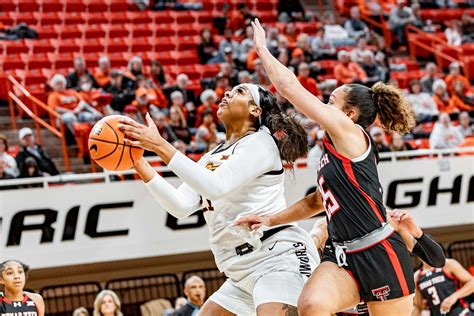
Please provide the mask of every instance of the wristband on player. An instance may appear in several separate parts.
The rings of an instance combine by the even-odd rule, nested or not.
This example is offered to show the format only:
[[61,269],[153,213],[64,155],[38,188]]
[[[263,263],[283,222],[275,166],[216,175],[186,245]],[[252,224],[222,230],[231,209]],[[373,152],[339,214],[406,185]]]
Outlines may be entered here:
[[418,257],[429,265],[436,268],[441,268],[445,266],[446,258],[444,252],[441,246],[437,243],[427,234],[423,233],[423,235],[419,238],[415,238],[417,242],[413,248],[412,253],[417,255]]

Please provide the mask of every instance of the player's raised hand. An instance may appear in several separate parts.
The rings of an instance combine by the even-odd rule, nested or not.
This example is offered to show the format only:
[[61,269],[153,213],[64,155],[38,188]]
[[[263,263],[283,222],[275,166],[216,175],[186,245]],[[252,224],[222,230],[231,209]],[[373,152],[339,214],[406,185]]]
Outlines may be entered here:
[[268,226],[268,227],[272,226],[271,221],[269,216],[247,215],[248,216],[243,216],[239,218],[234,222],[233,226],[237,226],[241,225],[249,227],[252,230],[258,230],[260,227],[264,226]]
[[258,51],[261,47],[262,48],[266,47],[266,37],[264,28],[263,28],[258,19],[255,19],[255,20],[251,22],[251,24],[253,28],[254,36],[253,40],[255,49]]
[[123,132],[125,136],[124,140],[125,144],[142,148],[146,150],[152,151],[156,151],[161,142],[164,140],[161,136],[156,125],[148,112],[146,115],[147,126],[139,123],[132,119],[127,117],[122,117],[118,126],[119,129]]
[[413,237],[417,238],[421,237],[423,233],[420,227],[418,226],[413,217],[409,212],[404,210],[395,209],[386,213],[390,218],[395,229],[399,229],[404,230],[410,233]]

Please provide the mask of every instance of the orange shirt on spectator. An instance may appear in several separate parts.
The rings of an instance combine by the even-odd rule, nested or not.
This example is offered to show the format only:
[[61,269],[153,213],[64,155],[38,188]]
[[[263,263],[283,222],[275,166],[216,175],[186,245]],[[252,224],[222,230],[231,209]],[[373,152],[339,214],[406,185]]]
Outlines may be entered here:
[[344,84],[351,83],[355,81],[364,81],[367,79],[367,75],[363,69],[356,63],[350,62],[346,65],[340,63],[335,66],[334,70],[334,74],[338,84]]
[[440,112],[452,113],[452,110],[449,105],[449,101],[446,101],[442,99],[437,95],[433,95],[433,99],[436,104],[439,111]]
[[247,59],[247,63],[246,61],[248,71],[251,72],[253,72],[255,69],[253,64],[255,60],[259,58],[259,57],[255,49],[253,48],[248,52]]
[[467,112],[474,110],[474,107],[470,106],[470,105],[465,103],[462,99],[462,98],[457,95],[453,94],[450,99],[449,102],[449,109],[451,109],[451,112],[456,109],[457,109],[460,111],[469,111]]
[[111,77],[110,79],[110,74],[109,72],[105,73],[99,69],[99,70],[96,71],[93,76],[96,82],[99,86],[103,88],[110,84]]
[[229,22],[228,23],[228,27],[234,32],[240,29],[244,29],[245,27],[245,22],[244,18],[240,12],[238,11],[233,11],[230,16]]
[[321,97],[322,95],[318,87],[315,79],[309,77],[303,78],[299,76],[297,77],[302,86],[307,90],[314,95],[318,97]]
[[57,107],[61,107],[66,109],[73,110],[78,104],[82,99],[81,95],[76,91],[72,89],[68,89],[63,91],[54,91],[49,94],[48,99],[48,106],[52,108],[52,109],[56,109]]
[[218,100],[221,100],[223,98],[224,94],[226,91],[226,89],[222,87],[216,87],[215,90],[216,95]]
[[150,103],[151,103],[159,107],[160,108],[167,108],[168,106],[168,102],[164,94],[161,89],[157,88],[159,89],[148,89],[148,96],[150,99]]
[[451,75],[447,75],[445,79],[444,79],[446,83],[447,87],[447,89],[450,95],[452,94],[452,86],[454,81],[458,80],[462,81],[464,85],[463,94],[464,94],[468,93],[471,89],[471,86],[469,81],[465,76],[459,75],[455,76]]
[[[201,125],[202,121],[202,113],[207,110],[210,110],[203,104],[196,109],[196,123],[195,127],[197,128]],[[211,109],[214,123],[217,125],[219,121],[218,122],[217,112],[219,108],[216,104],[211,104]]]

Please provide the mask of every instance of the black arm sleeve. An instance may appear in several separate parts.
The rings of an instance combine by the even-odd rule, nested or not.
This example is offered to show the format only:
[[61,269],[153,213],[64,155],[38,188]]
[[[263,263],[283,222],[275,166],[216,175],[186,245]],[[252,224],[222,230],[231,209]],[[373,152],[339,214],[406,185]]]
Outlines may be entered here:
[[412,253],[417,255],[418,257],[429,265],[436,268],[440,268],[444,267],[446,260],[442,247],[437,243],[429,236],[423,233],[423,235],[419,238],[415,238],[417,241],[412,251]]

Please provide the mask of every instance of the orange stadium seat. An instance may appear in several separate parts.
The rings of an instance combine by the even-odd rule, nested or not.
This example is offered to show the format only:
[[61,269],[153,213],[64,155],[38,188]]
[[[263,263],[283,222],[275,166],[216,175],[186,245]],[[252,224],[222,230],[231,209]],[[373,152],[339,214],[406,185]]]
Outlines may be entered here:
[[108,56],[111,62],[112,67],[123,67],[127,66],[128,62],[123,52],[112,52],[112,54],[109,50]]
[[106,47],[108,53],[119,52],[124,52],[128,50],[128,45],[124,38],[118,37],[114,37],[107,40],[102,39],[102,44],[103,42],[104,47]]
[[64,25],[66,26],[60,25],[55,25],[54,28],[55,28],[57,33],[61,39],[81,38],[83,34],[81,28],[80,30],[79,25],[73,24],[71,25]]
[[165,37],[161,37],[159,38],[154,38],[152,42],[152,46],[154,44],[153,51],[159,52],[165,51],[174,51],[176,47],[176,44],[181,44],[175,42],[177,41],[173,38]]
[[13,55],[22,53],[26,53],[31,49],[27,45],[25,40],[18,40],[16,41],[8,41],[4,43],[5,47],[5,50],[4,50],[7,55]]
[[179,52],[179,51],[173,53],[175,57],[176,63],[180,65],[187,65],[194,64],[198,63],[198,59],[197,52],[195,51],[185,51]]
[[121,24],[110,24],[105,27],[107,31],[107,35],[109,39],[113,39],[126,37],[129,36],[129,30],[125,25]]
[[154,27],[153,25],[147,24],[141,25],[129,24],[131,31],[132,38],[133,37],[145,37],[152,36]]
[[200,38],[199,36],[184,36],[179,38],[179,41],[177,41],[177,50],[185,50],[194,49],[198,46]]
[[17,7],[20,12],[32,12],[39,11],[40,7],[40,5],[34,0],[21,0],[20,2],[19,0]]
[[169,11],[160,11],[156,12],[151,12],[149,13],[152,18],[157,26],[160,25],[174,23],[174,18],[170,13]]
[[42,0],[41,3],[41,8],[43,12],[56,12],[63,11],[64,7],[64,3],[63,1],[51,0]]
[[193,12],[187,11],[177,11],[179,12],[175,12],[171,15],[173,15],[176,23],[181,24],[191,24],[196,22],[196,18],[194,14],[191,13]]
[[155,33],[157,37],[164,37],[175,36],[176,33],[174,25],[166,24],[156,24],[155,27],[156,25]]
[[22,54],[21,57],[27,66],[28,70],[47,68],[51,68],[52,66],[50,59],[48,57],[47,52],[40,52],[42,53]]
[[71,52],[66,52],[68,53],[55,53],[57,54],[48,53],[48,57],[51,61],[54,66],[55,69],[60,69],[71,68],[73,65],[73,60],[75,56],[75,54]]
[[170,52],[156,52],[158,53],[149,52],[148,55],[151,60],[157,59],[163,66],[173,65],[176,63],[175,60]]
[[138,38],[133,37],[131,42],[130,45],[130,51],[135,53],[135,52],[139,53],[137,52],[151,51],[153,47],[150,38],[146,37],[136,37]]
[[51,40],[51,41],[57,48],[57,52],[61,53],[74,52],[79,52],[79,47],[78,43],[75,38],[65,38],[67,39]]
[[109,23],[108,16],[107,18],[106,13],[102,12],[96,12],[90,13],[91,12],[84,14],[85,19],[86,19],[88,24],[104,24]]
[[119,12],[123,12],[129,10],[127,9],[131,9],[130,5],[128,1],[118,0],[106,0],[107,5],[108,3],[109,9],[110,11]]
[[17,7],[15,3],[13,1],[9,0],[1,0],[0,3],[0,11],[4,13],[5,12],[15,11]]
[[108,9],[108,4],[102,1],[90,0],[86,0],[86,2],[89,14],[90,13],[95,13],[106,12]]
[[205,11],[198,11],[200,12],[195,12],[191,13],[195,16],[196,21],[199,23],[212,23],[214,17],[212,13],[213,12]]
[[100,39],[94,38],[89,38],[91,39],[86,39],[84,40],[80,39],[76,39],[76,44],[78,47],[82,45],[82,52],[85,53],[104,52],[104,48]]
[[56,25],[40,25],[36,26],[36,31],[37,29],[39,39],[46,39],[59,38],[57,37],[61,35],[57,33],[59,32],[58,31]]
[[104,54],[102,53],[104,52],[88,52],[90,53],[85,53],[82,55],[88,67],[94,67],[97,65],[99,57]]
[[114,24],[125,24],[130,22],[129,19],[128,15],[123,12],[111,12],[107,14],[107,15],[109,19],[109,23]]
[[149,13],[149,11],[137,12],[131,11],[127,11],[126,14],[130,23],[135,24],[150,24],[153,22],[153,18]]
[[26,86],[36,85],[45,84],[47,79],[44,75],[42,71],[38,69],[34,69],[32,70],[26,71],[24,75],[24,82]]
[[85,12],[87,8],[87,6],[85,2],[81,0],[66,0],[65,3],[66,9],[65,7],[66,12]]
[[58,12],[34,12],[33,14],[38,21],[40,25],[50,25],[61,24],[62,22],[62,18]]
[[178,36],[188,36],[199,35],[200,31],[198,24],[176,24],[176,31]]
[[10,56],[1,56],[0,59],[0,64],[1,64],[4,71],[11,70],[20,69],[24,69],[25,67],[25,63],[21,58],[19,55],[12,55]]
[[85,15],[80,12],[75,12],[67,11],[61,14],[63,18],[63,23],[66,25],[72,25],[76,26],[79,24],[83,24],[86,22]]
[[79,29],[83,34],[86,39],[97,38],[104,38],[106,35],[106,29],[105,25],[101,24],[85,24],[83,25],[79,25]]
[[10,15],[14,21],[14,24],[25,23],[32,26],[37,24],[37,21],[33,13],[34,12],[10,12]]

